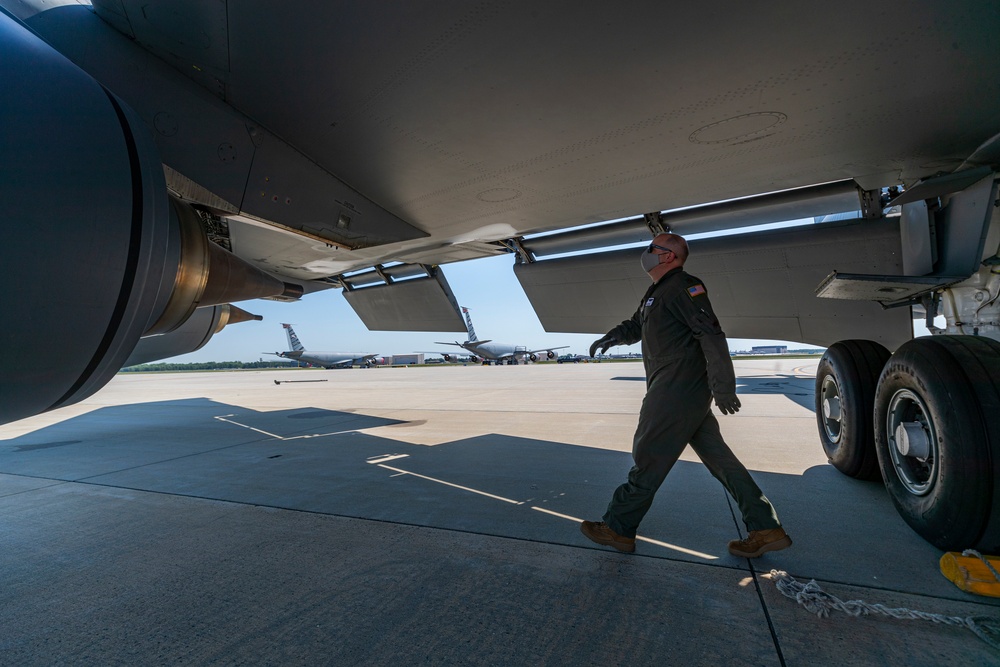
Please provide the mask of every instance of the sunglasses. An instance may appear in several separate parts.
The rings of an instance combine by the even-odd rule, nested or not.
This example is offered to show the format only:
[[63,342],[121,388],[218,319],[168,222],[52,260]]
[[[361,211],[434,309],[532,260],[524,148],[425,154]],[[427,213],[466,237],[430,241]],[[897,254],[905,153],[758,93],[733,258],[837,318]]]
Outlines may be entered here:
[[666,252],[675,252],[671,249],[666,247],[651,243],[647,248],[647,252],[653,253],[654,249],[660,250]]

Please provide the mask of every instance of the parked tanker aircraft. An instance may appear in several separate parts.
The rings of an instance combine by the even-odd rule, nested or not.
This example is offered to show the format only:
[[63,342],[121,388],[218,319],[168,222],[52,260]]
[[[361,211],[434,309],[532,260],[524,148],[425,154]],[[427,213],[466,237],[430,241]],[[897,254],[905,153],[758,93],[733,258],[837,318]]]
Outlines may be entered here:
[[[337,288],[370,330],[464,332],[462,314],[444,274],[449,263],[505,255],[546,331],[603,333],[630,315],[649,283],[631,245],[667,229],[683,235],[746,231],[760,224],[856,211],[855,219],[692,240],[687,270],[705,281],[724,329],[730,337],[786,340],[829,347],[816,379],[818,438],[833,466],[850,477],[881,477],[901,517],[940,548],[1000,552],[1000,217],[995,206],[1000,158],[1000,4],[993,0],[811,3],[722,0],[711,3],[552,1],[385,3],[140,0],[0,0],[0,166],[0,211],[4,232],[0,263],[15,282],[0,310],[0,423],[78,402],[108,382],[136,348],[165,357],[185,353],[222,327],[222,318],[194,316],[201,309],[259,297],[292,301]],[[926,318],[933,336],[911,340],[913,317]],[[45,364],[21,350],[45,349]]]
[[349,368],[357,365],[368,367],[380,362],[378,355],[350,352],[332,352],[310,351],[306,350],[291,325],[286,323],[282,323],[290,349],[284,352],[264,353],[329,369],[334,368]]
[[[436,344],[458,346],[470,352],[470,358],[474,361],[483,361],[487,363],[501,364],[505,363],[514,364],[527,359],[533,362],[544,358],[550,360],[556,357],[554,350],[564,349],[570,346],[565,346],[530,350],[526,347],[494,342],[490,340],[479,341],[473,326],[469,309],[465,307],[460,307],[466,322],[468,338],[464,343],[454,342],[436,342]],[[451,353],[437,353],[442,355],[446,361],[451,361]]]

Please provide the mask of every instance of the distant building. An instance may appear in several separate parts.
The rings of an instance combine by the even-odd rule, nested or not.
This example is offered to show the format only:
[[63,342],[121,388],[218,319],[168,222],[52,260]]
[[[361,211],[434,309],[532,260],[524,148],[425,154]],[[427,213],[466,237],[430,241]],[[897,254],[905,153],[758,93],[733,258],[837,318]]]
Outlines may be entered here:
[[753,346],[751,350],[751,354],[786,354],[788,350],[787,346]]
[[424,363],[424,354],[420,353],[416,353],[414,354],[401,354],[393,355],[388,363],[392,365],[415,365]]

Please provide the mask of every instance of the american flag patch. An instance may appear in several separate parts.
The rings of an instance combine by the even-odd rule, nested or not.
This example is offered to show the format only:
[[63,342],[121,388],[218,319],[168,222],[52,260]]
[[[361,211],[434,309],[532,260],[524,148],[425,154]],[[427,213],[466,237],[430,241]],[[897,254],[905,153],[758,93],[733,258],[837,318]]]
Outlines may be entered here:
[[702,284],[698,284],[688,288],[688,293],[692,298],[697,296],[706,294],[706,290]]

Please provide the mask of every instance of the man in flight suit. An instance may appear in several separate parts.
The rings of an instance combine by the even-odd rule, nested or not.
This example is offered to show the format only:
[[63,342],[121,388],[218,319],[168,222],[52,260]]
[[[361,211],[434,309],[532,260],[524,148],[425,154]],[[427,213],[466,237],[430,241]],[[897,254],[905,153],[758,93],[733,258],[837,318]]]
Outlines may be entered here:
[[736,395],[735,376],[726,338],[712,309],[704,283],[682,270],[689,253],[686,241],[676,234],[659,234],[641,256],[641,264],[653,281],[634,315],[593,343],[589,351],[593,357],[599,347],[602,353],[614,345],[641,342],[647,385],[633,442],[633,465],[626,482],[616,490],[601,522],[583,521],[580,531],[592,541],[629,553],[634,552],[636,531],[658,489],[688,443],[714,476],[721,482],[740,507],[749,538],[729,542],[728,549],[733,555],[750,558],[791,546],[791,540],[782,527],[771,504],[722,438],[718,422],[711,410],[712,397],[723,414],[734,414],[742,407]]

